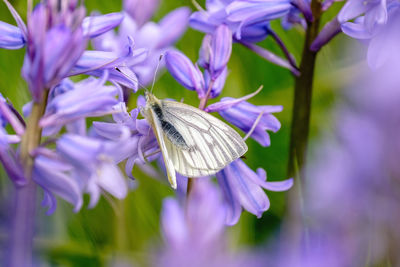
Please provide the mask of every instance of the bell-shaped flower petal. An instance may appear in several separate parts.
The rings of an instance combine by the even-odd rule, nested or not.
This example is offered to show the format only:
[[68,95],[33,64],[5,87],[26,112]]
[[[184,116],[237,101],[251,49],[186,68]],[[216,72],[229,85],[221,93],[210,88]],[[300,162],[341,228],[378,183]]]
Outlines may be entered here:
[[198,68],[195,67],[192,63],[185,55],[180,52],[176,51],[168,51],[165,56],[166,66],[171,75],[182,85],[188,89],[197,91],[199,95],[204,93],[204,81],[201,73]]
[[123,7],[126,12],[134,19],[138,26],[142,25],[150,19],[153,15],[159,4],[159,0],[124,0],[123,3]]
[[8,122],[10,124],[17,135],[22,136],[25,131],[25,124],[21,115],[14,109],[12,105],[8,104],[0,92],[0,127],[4,127]]
[[232,33],[228,26],[221,24],[215,31],[212,36],[211,41],[211,47],[212,51],[210,59],[210,69],[211,77],[214,81],[225,68],[229,60],[231,54],[232,48]]
[[159,23],[160,32],[162,33],[159,41],[156,48],[164,48],[173,45],[183,34],[186,30],[189,21],[189,17],[191,13],[190,9],[186,7],[183,7],[176,9],[166,15]]
[[121,13],[111,13],[103,15],[86,17],[83,21],[82,23],[83,33],[84,35],[90,37],[88,38],[93,38],[105,33],[114,28],[118,26],[122,21],[124,17],[125,16]]
[[218,110],[219,114],[225,119],[242,130],[247,133],[252,129],[251,137],[263,146],[270,146],[270,138],[267,130],[275,132],[279,130],[281,126],[280,122],[270,113],[279,112],[282,110],[282,106],[256,106],[247,102],[232,98],[223,98],[220,102],[207,107],[206,111],[214,111]]
[[238,159],[221,171],[217,173],[217,179],[219,183],[223,188],[223,192],[225,195],[225,199],[230,206],[230,210],[231,217],[227,217],[227,223],[233,224],[237,222],[238,218],[238,211],[237,202],[239,202],[242,207],[251,213],[255,214],[257,217],[261,217],[262,213],[269,209],[270,203],[268,198],[263,189],[274,191],[285,191],[291,188],[293,182],[292,178],[281,182],[266,182],[266,174],[264,170],[260,169],[256,173],[249,168],[242,160]]
[[7,134],[1,126],[0,129],[0,161],[2,164],[4,169],[12,181],[18,185],[22,185],[26,184],[27,180],[25,178],[21,162],[19,160],[16,153],[9,144],[9,139]]
[[1,21],[0,22],[0,48],[9,49],[19,49],[25,46],[26,41],[21,30],[19,28]]
[[116,98],[120,91],[114,86],[109,86],[103,85],[104,80],[101,80],[93,78],[89,78],[79,82],[74,85],[74,89],[58,95],[49,101],[46,112],[40,123],[43,127],[58,125],[63,125],[74,120],[82,118],[100,116],[107,114],[111,114],[113,111],[113,106],[119,102]]
[[290,1],[284,0],[274,0],[270,1],[254,0],[250,0],[248,1],[234,1],[226,7],[227,14],[229,19],[233,21],[249,21],[256,22],[264,20],[270,20],[275,19],[281,17],[288,12],[291,6]]
[[[65,200],[71,203],[74,207],[75,212],[79,211],[83,203],[82,192],[76,180],[71,177],[67,172],[73,168],[68,164],[59,160],[51,159],[41,155],[37,157],[36,156],[35,160],[33,172],[33,180],[46,190],[48,192],[45,196],[45,203],[53,205],[57,204],[53,201],[49,202],[47,198],[50,197],[48,194],[54,194],[59,196]],[[49,212],[54,211],[55,207],[49,206]]]

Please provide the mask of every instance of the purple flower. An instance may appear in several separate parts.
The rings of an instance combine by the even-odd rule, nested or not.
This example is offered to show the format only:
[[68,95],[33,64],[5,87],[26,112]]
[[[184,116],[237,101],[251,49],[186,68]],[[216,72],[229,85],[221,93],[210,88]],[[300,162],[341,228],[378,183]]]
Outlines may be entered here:
[[41,205],[49,207],[47,213],[48,215],[52,214],[55,210],[57,206],[57,202],[54,194],[59,196],[73,205],[75,212],[79,211],[83,203],[82,192],[78,182],[71,174],[73,167],[69,164],[63,161],[54,152],[50,151],[45,153],[48,155],[36,155],[33,172],[33,180],[42,187],[44,191],[44,198]]
[[[397,41],[396,36],[398,36],[397,27],[399,27],[400,4],[394,1],[389,1],[388,4],[384,1],[369,1],[365,4],[361,1],[357,1],[353,0],[346,3],[346,4],[342,9],[338,16],[338,20],[341,24],[342,29],[344,33],[354,38],[368,41],[368,53],[367,57],[370,67],[376,69],[383,65],[386,60],[391,57],[393,53],[398,54],[396,51]],[[349,22],[348,20],[352,19],[355,18],[354,22]]]
[[26,53],[22,73],[36,102],[40,102],[42,97],[42,91],[50,88],[54,86],[67,76],[86,48],[88,38],[97,36],[117,26],[122,21],[122,15],[117,13],[100,16],[84,18],[85,10],[83,6],[78,6],[76,1],[67,1],[62,6],[58,7],[56,2],[48,1],[44,3],[39,3],[29,15],[29,24],[26,26],[16,11],[6,0],[5,2],[18,24],[19,30],[12,26],[1,22],[0,27],[2,38],[0,47],[16,49],[22,47],[26,44]]
[[190,90],[195,90],[198,94],[200,98],[204,96],[206,92],[205,91],[204,78],[203,80],[202,74],[198,67],[193,65],[191,61],[183,53],[176,51],[168,51],[165,56],[166,66],[168,70],[175,79],[182,85],[186,88]]
[[[398,104],[400,100],[399,49],[393,49],[391,57],[386,60],[379,69],[372,71],[364,63],[359,66],[360,72],[352,88],[345,91],[346,101],[342,101],[335,109],[335,121],[330,132],[314,145],[306,169],[306,179],[303,183],[302,199],[294,199],[291,208],[294,212],[288,224],[293,226],[289,230],[296,230],[292,235],[295,239],[287,238],[280,253],[280,266],[360,266],[365,265],[378,266],[385,262],[390,265],[396,265],[400,260],[399,254],[392,252],[400,249],[400,231],[398,225],[400,214],[398,207],[400,182],[400,171],[398,160],[400,153],[399,125],[400,117],[400,108]],[[398,35],[389,35],[384,42],[398,44]],[[293,258],[295,264],[288,263],[287,258]],[[399,30],[399,23],[393,30]],[[298,201],[305,203],[300,206]]]
[[159,0],[124,0],[123,3],[123,7],[124,9],[129,15],[137,24],[140,27],[144,24],[150,20],[158,6],[159,6]]
[[217,112],[225,119],[242,130],[247,133],[251,132],[250,138],[251,137],[263,146],[270,146],[270,139],[269,134],[265,131],[269,130],[275,132],[279,130],[281,125],[279,121],[271,113],[282,111],[282,106],[256,106],[245,101],[247,99],[253,96],[255,93],[239,99],[236,99],[228,97],[222,98],[221,101],[208,106],[204,111],[211,112]]
[[21,48],[25,46],[26,41],[22,32],[19,28],[1,21],[0,22],[0,48],[11,49],[17,49]]
[[225,24],[230,28],[236,39],[249,42],[260,41],[268,35],[268,21],[281,17],[288,13],[289,9],[291,8],[290,1],[283,0],[265,1],[256,0],[248,1],[243,1],[239,0],[233,1],[214,1],[208,0],[206,3],[207,11],[200,11],[193,13],[190,19],[190,26],[198,30],[207,33],[212,33],[218,25]]
[[114,106],[118,104],[116,96],[121,95],[120,89],[115,86],[108,85],[104,85],[104,83],[107,78],[106,76],[101,79],[96,79],[92,77],[81,81],[75,84],[68,80],[64,80],[60,85],[51,90],[46,112],[40,122],[41,127],[56,126],[62,126],[79,119],[90,117],[101,116],[115,112]]
[[127,184],[123,175],[117,165],[121,157],[118,153],[125,154],[125,151],[133,148],[126,146],[120,147],[121,144],[117,142],[106,142],[100,139],[71,134],[64,134],[57,142],[57,151],[63,159],[75,168],[75,174],[81,182],[81,186],[83,190],[91,195],[90,207],[94,207],[97,203],[102,190],[106,191],[115,197],[121,199],[125,197],[127,193]]
[[266,172],[261,168],[257,169],[257,173],[253,172],[242,160],[238,159],[229,165],[221,171],[217,173],[217,179],[229,208],[226,219],[226,223],[229,225],[233,225],[237,223],[240,217],[242,207],[249,212],[254,214],[258,217],[261,217],[262,213],[269,209],[270,204],[268,198],[263,189],[263,188],[272,191],[285,191],[291,188],[293,184],[293,179],[276,182],[266,182]]
[[10,145],[10,140],[13,136],[8,135],[2,127],[0,127],[0,160],[7,174],[12,181],[18,185],[24,185],[27,181],[24,175],[22,165],[17,154],[14,150]]
[[[159,1],[150,1],[145,3],[141,1],[125,1],[124,6],[127,12],[117,34],[110,32],[93,40],[94,47],[99,50],[108,51],[121,54],[129,42],[131,37],[135,42],[133,45],[136,50],[145,50],[147,54],[143,54],[136,62],[131,62],[126,66],[137,74],[139,82],[144,85],[149,84],[153,79],[156,67],[159,63],[160,55],[164,54],[176,42],[186,29],[190,10],[184,7],[176,9],[168,14],[158,23],[143,21],[144,18],[148,19],[151,15],[153,10],[152,5],[156,5]],[[133,7],[140,7],[140,12],[134,11]],[[163,67],[163,61],[161,61],[161,67]]]
[[171,198],[164,200],[163,208],[161,218],[161,225],[166,244],[161,253],[157,253],[156,266],[243,266],[245,257],[239,253],[231,254],[225,244],[225,220],[226,208],[216,187],[209,180],[203,179],[197,180],[190,195],[187,200],[184,207],[176,200]]
[[[93,126],[96,134],[104,139],[109,140],[117,141],[120,146],[128,149],[119,149],[118,158],[119,156],[118,162],[126,159],[125,170],[127,176],[133,179],[132,170],[135,163],[142,165],[157,159],[160,156],[158,143],[148,122],[144,119],[137,119],[139,112],[139,108],[132,110],[129,114],[126,110],[125,103],[120,103],[121,107],[117,109],[121,111],[113,115],[115,123],[105,122],[94,122]],[[145,105],[143,97],[138,97],[138,105],[143,107]]]
[[177,51],[171,51],[167,52],[165,57],[167,69],[176,80],[189,90],[195,90],[198,94],[199,98],[209,97],[214,98],[220,94],[224,85],[227,74],[227,64],[231,54],[232,46],[231,33],[229,29],[226,25],[219,25],[213,34],[204,37],[200,51],[198,63],[205,70],[203,75],[197,65],[193,65],[191,61],[183,54]]

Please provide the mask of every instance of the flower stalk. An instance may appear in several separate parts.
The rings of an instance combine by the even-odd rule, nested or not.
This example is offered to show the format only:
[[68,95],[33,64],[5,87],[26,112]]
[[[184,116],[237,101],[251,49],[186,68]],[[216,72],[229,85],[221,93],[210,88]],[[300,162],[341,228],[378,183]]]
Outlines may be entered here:
[[300,66],[300,75],[295,78],[295,89],[293,106],[290,141],[289,152],[288,177],[292,177],[296,176],[296,166],[299,166],[298,170],[304,173],[304,168],[306,160],[306,154],[308,142],[311,108],[312,94],[314,73],[316,58],[318,52],[310,49],[311,44],[317,36],[320,23],[320,19],[322,12],[320,0],[313,0],[311,3],[311,7],[313,15],[313,21],[307,21],[308,26],[306,32],[306,36]]
[[35,215],[36,193],[36,185],[32,177],[34,159],[31,155],[32,151],[39,146],[42,134],[42,129],[39,125],[39,121],[45,112],[49,90],[44,90],[43,96],[41,102],[34,102],[31,113],[28,119],[25,132],[22,138],[20,155],[21,161],[24,167],[24,174],[27,181],[26,185],[16,187],[12,219],[12,229],[10,235],[9,249],[7,266],[32,266],[32,249]]

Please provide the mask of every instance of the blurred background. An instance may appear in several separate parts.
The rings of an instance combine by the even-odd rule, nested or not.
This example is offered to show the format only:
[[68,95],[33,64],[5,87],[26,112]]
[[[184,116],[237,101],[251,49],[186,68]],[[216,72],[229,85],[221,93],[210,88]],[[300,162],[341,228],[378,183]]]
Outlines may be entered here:
[[[51,265],[76,266],[96,266],[105,264],[120,254],[128,262],[139,265],[146,264],[149,254],[164,243],[160,230],[160,212],[163,198],[174,194],[173,190],[166,184],[145,175],[135,168],[133,172],[138,181],[138,187],[132,190],[124,201],[102,198],[98,205],[92,209],[82,208],[79,213],[73,213],[70,205],[64,201],[58,201],[57,211],[51,216],[45,215],[45,209],[37,208],[37,234],[35,240],[35,254]],[[263,148],[252,139],[247,140],[249,151],[246,155],[246,163],[253,169],[261,167],[267,171],[269,181],[287,179],[286,174],[293,95],[293,78],[290,72],[266,61],[240,45],[235,44],[228,67],[230,71],[221,97],[227,96],[240,97],[256,90],[262,84],[265,88],[249,102],[260,105],[283,105],[283,112],[275,114],[283,126],[276,134],[271,133],[271,147]],[[357,68],[357,60],[351,57],[347,47],[351,42],[354,46],[355,41],[343,35],[339,35],[319,53],[316,70],[311,122],[311,146],[319,139],[322,133],[332,131],[332,107],[340,100],[341,90],[348,86]],[[238,224],[228,229],[229,243],[233,250],[243,248],[264,247],[281,234],[282,222],[287,212],[287,192],[280,193],[268,192],[271,203],[270,209],[259,219],[244,211]],[[20,112],[24,104],[29,101],[27,86],[20,74],[23,62],[24,50],[0,50],[0,92],[13,103]],[[197,106],[198,102],[195,92],[189,91],[181,86],[163,69],[160,74],[160,79],[156,82],[154,92],[160,98],[184,99],[184,102]],[[301,55],[304,36],[304,30],[296,27],[284,32],[279,21],[273,21],[272,28],[278,33],[298,62]],[[3,170],[0,170],[0,242],[6,242],[8,209],[10,197],[10,183]],[[192,60],[196,62],[203,34],[189,28],[176,46]],[[117,12],[122,9],[121,1],[98,0],[85,2],[88,12],[98,11],[102,13]],[[170,11],[181,6],[188,6],[195,10],[190,0],[165,1],[163,0],[153,19],[157,21]],[[3,2],[0,6],[0,19],[14,25],[14,21]],[[267,38],[260,45],[280,55],[282,53],[271,38]],[[26,0],[10,1],[24,18],[26,11]],[[337,4],[322,17],[324,22],[329,20],[340,10],[341,4]],[[129,103],[129,108],[135,108],[135,95]],[[204,6],[204,1],[198,2]],[[144,93],[140,90],[137,95]],[[89,199],[85,199],[86,206]]]

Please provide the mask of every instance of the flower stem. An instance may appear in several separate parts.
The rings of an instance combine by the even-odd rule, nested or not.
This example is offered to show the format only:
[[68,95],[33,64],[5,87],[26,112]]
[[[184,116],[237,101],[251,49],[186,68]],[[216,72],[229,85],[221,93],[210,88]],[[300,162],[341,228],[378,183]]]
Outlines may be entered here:
[[289,158],[288,173],[289,177],[294,177],[296,174],[296,167],[297,163],[300,171],[305,167],[305,160],[308,141],[310,119],[313,82],[315,65],[317,52],[311,51],[310,46],[318,34],[321,14],[321,2],[318,0],[312,0],[311,7],[314,19],[312,22],[307,22],[308,26],[306,31],[306,35],[300,67],[300,75],[295,78],[295,88],[293,108],[291,130],[289,153]]
[[27,184],[23,186],[17,186],[15,193],[12,221],[9,246],[9,252],[7,255],[7,266],[32,266],[32,245],[34,228],[35,214],[36,185],[32,178],[32,173],[34,160],[30,153],[40,144],[42,130],[39,124],[39,120],[44,114],[47,102],[48,90],[45,90],[43,94],[43,100],[39,103],[34,103],[27,123],[25,132],[22,138],[20,154],[21,161],[24,167],[24,173],[27,180]]

